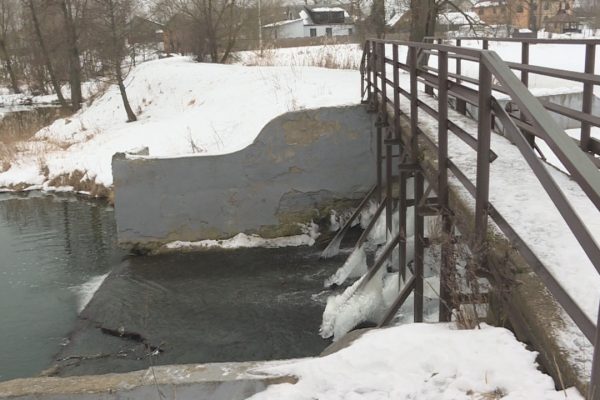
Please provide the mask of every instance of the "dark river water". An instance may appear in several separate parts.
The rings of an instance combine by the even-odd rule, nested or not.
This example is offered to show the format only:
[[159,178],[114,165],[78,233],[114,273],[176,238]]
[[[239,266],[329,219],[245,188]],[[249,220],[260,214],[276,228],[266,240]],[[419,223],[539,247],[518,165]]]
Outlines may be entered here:
[[83,305],[86,282],[107,273],[118,264],[124,255],[115,245],[115,225],[112,211],[102,203],[78,200],[73,197],[56,197],[33,193],[26,197],[19,197],[0,193],[0,380],[35,375],[51,365],[54,355],[60,351],[75,323],[79,309]]
[[322,292],[323,280],[343,262],[343,258],[318,261],[318,248],[253,249],[165,255],[148,257],[130,256],[117,247],[113,210],[104,203],[73,197],[31,193],[25,197],[0,193],[0,380],[39,375],[44,370],[60,376],[120,372],[142,369],[154,364],[190,363],[274,359],[317,355],[329,344],[317,335],[326,294]]

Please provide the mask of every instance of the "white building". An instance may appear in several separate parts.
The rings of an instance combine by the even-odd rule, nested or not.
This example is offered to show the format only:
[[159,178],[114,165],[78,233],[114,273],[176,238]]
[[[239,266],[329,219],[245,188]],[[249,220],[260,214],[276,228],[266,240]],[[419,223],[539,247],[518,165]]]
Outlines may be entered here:
[[276,22],[269,24],[263,26],[263,31],[266,37],[274,39],[309,37],[321,37],[346,36],[354,34],[355,28],[348,13],[343,9],[339,7],[313,7],[315,8],[304,7],[299,13],[299,18]]

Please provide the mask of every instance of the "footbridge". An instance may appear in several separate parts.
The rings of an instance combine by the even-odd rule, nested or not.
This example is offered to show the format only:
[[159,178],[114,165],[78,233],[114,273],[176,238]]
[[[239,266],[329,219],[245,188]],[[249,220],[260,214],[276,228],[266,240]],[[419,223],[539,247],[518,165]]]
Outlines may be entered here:
[[[355,288],[354,296],[365,290],[373,280],[381,279],[381,270],[397,271],[399,286],[396,297],[378,326],[389,325],[411,294],[414,302],[414,322],[424,321],[424,260],[427,247],[439,246],[439,321],[460,320],[465,304],[490,303],[497,322],[511,326],[518,336],[539,351],[542,364],[562,385],[575,385],[591,399],[600,399],[600,339],[597,321],[598,314],[600,255],[598,243],[600,198],[599,141],[591,132],[600,122],[591,112],[594,88],[600,84],[600,76],[594,74],[596,40],[555,40],[517,39],[521,48],[521,62],[507,62],[487,47],[493,39],[479,40],[479,48],[464,46],[465,37],[448,44],[434,38],[425,43],[378,40],[366,40],[361,65],[361,93],[367,112],[374,114],[377,143],[376,161],[377,183],[322,255],[327,257],[337,253],[339,242],[371,200],[379,206],[356,246],[360,246],[381,215],[385,220],[387,241]],[[583,89],[581,110],[536,98],[528,86],[531,74],[579,83]],[[568,71],[530,63],[529,47],[557,44],[585,47],[584,72]],[[581,124],[580,137],[569,137],[552,116],[561,115]],[[483,276],[491,285],[485,294],[480,285]],[[434,229],[426,227],[428,220],[439,221]]]

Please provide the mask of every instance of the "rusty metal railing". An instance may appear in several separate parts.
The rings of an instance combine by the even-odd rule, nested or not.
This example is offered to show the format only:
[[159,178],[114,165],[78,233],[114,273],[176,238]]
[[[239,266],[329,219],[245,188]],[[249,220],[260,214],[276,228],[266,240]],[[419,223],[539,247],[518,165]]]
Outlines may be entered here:
[[[387,203],[387,213],[392,209],[392,186],[397,179],[399,186],[399,228],[361,282],[358,290],[366,285],[386,263],[395,247],[398,247],[401,289],[396,300],[380,324],[388,324],[410,293],[414,292],[414,322],[423,321],[423,286],[424,216],[432,209],[441,216],[443,234],[453,236],[452,212],[450,208],[448,172],[475,198],[473,236],[476,240],[470,245],[480,263],[486,264],[486,241],[488,230],[488,218],[491,218],[537,275],[594,347],[592,374],[588,399],[600,400],[600,331],[513,228],[489,201],[490,165],[497,156],[490,149],[493,119],[497,119],[514,143],[595,268],[600,274],[600,249],[594,238],[534,151],[526,134],[531,133],[545,141],[598,210],[600,210],[600,173],[585,150],[594,149],[593,140],[582,138],[580,147],[560,129],[549,113],[552,109],[538,101],[527,88],[522,75],[519,79],[510,69],[536,73],[550,73],[596,86],[600,81],[597,76],[566,71],[557,72],[505,63],[494,51],[439,44],[373,40],[368,40],[365,45],[361,72],[363,84],[361,93],[366,96],[370,111],[377,112],[377,198]],[[452,134],[477,151],[475,184],[452,160],[448,147],[448,134]],[[474,105],[478,111],[476,136],[460,127],[448,117],[449,97]],[[451,309],[441,304],[450,304],[446,284],[455,268],[451,255],[453,243],[442,244],[440,303],[440,321],[449,321]],[[406,209],[410,204],[415,206],[414,262],[410,279],[403,281],[402,270],[406,264]],[[461,75],[458,63],[456,75],[448,72],[450,58],[474,61],[480,65],[477,80]],[[424,172],[419,158],[421,142],[435,152],[438,172],[432,175]],[[431,115],[438,120],[437,144],[419,128],[419,112]],[[509,113],[495,100],[494,91],[505,93],[519,108],[519,116]],[[422,100],[417,90],[421,83],[437,91],[437,108]],[[409,176],[414,176],[414,199],[407,199],[405,190]],[[438,66],[432,67],[419,61],[422,54],[435,55]],[[570,114],[594,126],[598,121],[587,110],[581,110],[586,117]],[[400,163],[394,176],[391,153],[397,146]],[[425,180],[437,195],[432,204],[424,188]],[[401,112],[401,97],[406,98],[410,106],[408,112]],[[401,118],[408,118],[409,132],[402,132]],[[406,61],[400,60],[399,49],[407,50]],[[408,75],[408,87],[401,86],[401,76]],[[387,228],[391,231],[391,216],[386,215]],[[465,109],[457,100],[456,110]]]
[[[520,43],[521,51],[520,63],[510,62],[505,63],[514,71],[519,71],[520,79],[524,86],[529,87],[530,74],[540,75],[548,77],[561,79],[583,85],[582,106],[580,110],[571,108],[548,101],[541,102],[547,110],[579,122],[581,126],[581,134],[578,143],[583,150],[594,155],[600,155],[600,140],[591,137],[591,127],[600,127],[600,117],[591,114],[593,102],[593,93],[594,87],[600,85],[600,76],[595,75],[595,68],[596,48],[600,43],[600,39],[547,39],[525,38],[488,38],[458,37],[452,40],[459,47],[464,46],[464,42],[481,43],[482,50],[488,50],[490,42]],[[584,72],[569,71],[535,64],[536,60],[532,60],[530,56],[531,45],[550,45],[548,44],[573,45],[585,46],[584,57]],[[477,61],[471,58],[456,56],[455,60],[456,64],[454,73],[448,75],[456,80],[478,85],[478,80],[471,76],[467,76],[462,73],[462,61]],[[520,115],[512,115],[517,119],[519,128],[525,132],[529,142],[533,145],[536,137],[540,137],[542,133]],[[465,102],[459,99],[457,103],[457,110],[465,114]],[[427,37],[426,41],[430,42],[443,43],[443,38]],[[502,85],[494,85],[493,90],[505,93]],[[600,167],[600,162],[597,158],[592,160]]]

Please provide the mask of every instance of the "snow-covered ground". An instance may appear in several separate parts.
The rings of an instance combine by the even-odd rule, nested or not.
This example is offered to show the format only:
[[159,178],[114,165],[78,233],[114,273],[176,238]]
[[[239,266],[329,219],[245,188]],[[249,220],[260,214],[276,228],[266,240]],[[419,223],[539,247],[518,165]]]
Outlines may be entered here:
[[293,67],[304,66],[312,66],[342,69],[359,69],[362,55],[362,44],[331,44],[327,45],[302,47],[275,49],[264,49],[262,55],[257,51],[244,51],[235,53],[232,58],[233,63],[250,66],[254,65],[271,66],[289,66]]
[[141,64],[130,74],[127,85],[129,99],[138,117],[138,122],[127,123],[117,87],[112,87],[91,105],[71,117],[58,120],[50,126],[38,132],[33,141],[21,145],[18,157],[7,171],[0,173],[0,187],[25,183],[34,187],[45,187],[54,177],[78,170],[87,178],[105,186],[112,186],[111,161],[113,154],[147,146],[151,157],[175,157],[187,155],[211,155],[229,153],[242,149],[252,143],[263,127],[272,119],[286,112],[313,108],[354,104],[359,102],[359,76],[356,71],[306,67],[253,67],[196,63],[180,56]]
[[[40,95],[33,94],[28,90],[26,89],[21,93],[16,94],[11,92],[8,88],[0,88],[0,107],[11,107],[23,105],[39,105],[58,104],[58,98],[56,94]],[[99,80],[95,80],[82,83],[82,94],[84,99],[88,99],[95,94],[105,86],[105,83]],[[68,84],[61,86],[61,91],[64,97],[67,101],[70,100],[70,86]]]
[[253,400],[285,399],[290,400],[319,399],[340,400],[425,399],[471,400],[475,399],[540,400],[584,399],[574,388],[558,392],[552,379],[538,370],[535,361],[536,353],[528,351],[508,330],[483,325],[482,329],[460,330],[449,324],[412,324],[369,332],[346,348],[323,358],[314,358],[297,361],[257,371],[259,373],[292,375],[299,378],[298,383],[273,385],[266,390],[253,396]]

